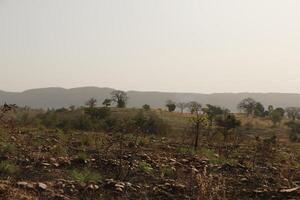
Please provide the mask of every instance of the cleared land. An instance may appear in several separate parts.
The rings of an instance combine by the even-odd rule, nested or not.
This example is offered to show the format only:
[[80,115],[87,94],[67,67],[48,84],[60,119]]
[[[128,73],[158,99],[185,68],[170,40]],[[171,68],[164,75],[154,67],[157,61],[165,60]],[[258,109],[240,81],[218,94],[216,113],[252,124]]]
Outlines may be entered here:
[[[191,148],[194,136],[188,129],[191,115],[161,111],[155,111],[157,115],[165,121],[171,129],[164,135],[103,132],[65,130],[34,125],[10,125],[2,126],[0,133],[0,149],[1,153],[0,170],[0,199],[126,199],[300,199],[300,144],[288,142],[288,128],[282,124],[273,128],[269,120],[257,118],[247,118],[242,115],[237,116],[244,123],[238,131],[238,138],[234,134],[225,143],[221,133],[202,131],[200,146],[197,150]],[[122,115],[139,111],[133,109],[114,110],[115,114]],[[275,134],[276,140],[269,139]]]

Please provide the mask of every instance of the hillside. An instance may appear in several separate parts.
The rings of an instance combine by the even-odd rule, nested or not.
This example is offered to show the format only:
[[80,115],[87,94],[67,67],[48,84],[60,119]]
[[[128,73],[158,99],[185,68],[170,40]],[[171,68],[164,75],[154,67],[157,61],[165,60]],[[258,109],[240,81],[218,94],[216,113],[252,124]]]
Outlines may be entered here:
[[[128,91],[129,100],[128,105],[130,107],[140,107],[144,104],[148,104],[155,108],[163,108],[166,100],[170,99],[177,102],[186,102],[194,100],[206,105],[208,103],[217,105],[231,109],[232,111],[236,111],[236,104],[244,98],[251,97],[261,102],[266,106],[271,104],[277,107],[300,106],[300,94],[276,93],[217,93],[211,94],[189,93],[146,92],[135,91]],[[113,89],[111,88],[83,87],[81,88],[74,88],[70,89],[58,88],[51,88],[33,89],[18,93],[16,92],[10,92],[0,91],[0,102],[3,103],[5,102],[14,103],[21,106],[29,106],[33,108],[54,108],[67,107],[71,105],[80,106],[84,105],[85,101],[91,97],[95,97],[100,102],[109,97]]]

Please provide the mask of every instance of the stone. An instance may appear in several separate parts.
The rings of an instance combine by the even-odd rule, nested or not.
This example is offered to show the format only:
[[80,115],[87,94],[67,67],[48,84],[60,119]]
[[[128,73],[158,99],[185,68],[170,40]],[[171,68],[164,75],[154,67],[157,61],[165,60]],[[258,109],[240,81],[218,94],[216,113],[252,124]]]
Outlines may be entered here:
[[38,188],[43,189],[41,190],[46,190],[47,189],[47,185],[43,183],[38,183]]

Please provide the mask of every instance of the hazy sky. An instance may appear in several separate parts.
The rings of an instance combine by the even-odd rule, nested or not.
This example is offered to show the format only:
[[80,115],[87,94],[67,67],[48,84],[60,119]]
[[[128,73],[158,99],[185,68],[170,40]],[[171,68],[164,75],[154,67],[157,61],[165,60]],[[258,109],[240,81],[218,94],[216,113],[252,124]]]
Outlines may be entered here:
[[82,86],[110,87],[128,90],[148,90],[209,93],[216,92],[300,92],[300,0],[294,0],[0,0],[0,89],[10,91],[20,91],[31,88],[59,86],[68,88]]

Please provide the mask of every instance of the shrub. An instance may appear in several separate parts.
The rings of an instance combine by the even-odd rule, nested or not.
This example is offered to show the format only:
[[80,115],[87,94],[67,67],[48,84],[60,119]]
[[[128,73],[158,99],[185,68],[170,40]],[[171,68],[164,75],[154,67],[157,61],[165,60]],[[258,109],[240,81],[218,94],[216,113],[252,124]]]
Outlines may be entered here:
[[76,169],[72,171],[71,172],[71,176],[74,180],[82,183],[92,181],[100,181],[101,179],[101,175],[99,173],[87,168],[83,168],[85,169]]
[[152,173],[153,169],[151,165],[148,163],[144,161],[140,162],[138,166],[138,170],[145,173]]
[[93,120],[101,120],[106,118],[110,116],[111,113],[110,112],[109,108],[87,108],[84,110],[85,114],[86,114]]

